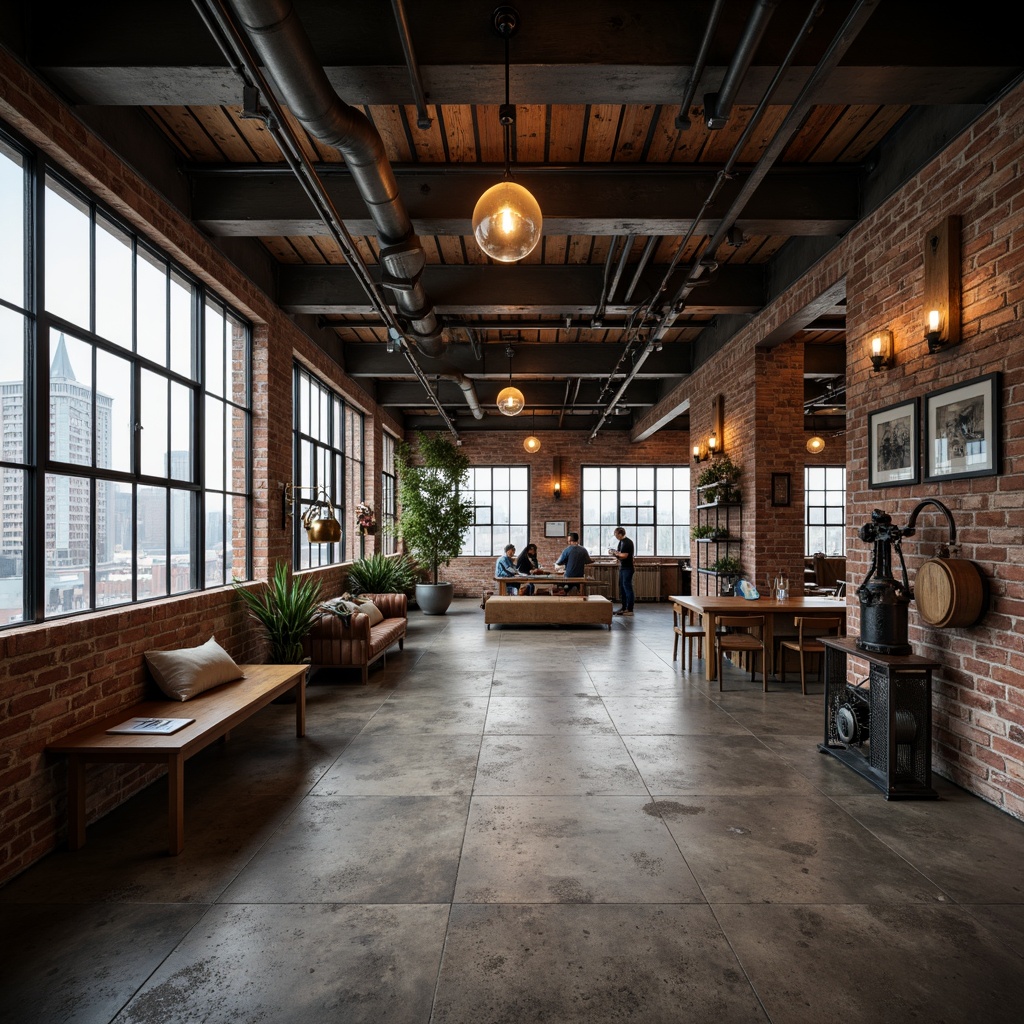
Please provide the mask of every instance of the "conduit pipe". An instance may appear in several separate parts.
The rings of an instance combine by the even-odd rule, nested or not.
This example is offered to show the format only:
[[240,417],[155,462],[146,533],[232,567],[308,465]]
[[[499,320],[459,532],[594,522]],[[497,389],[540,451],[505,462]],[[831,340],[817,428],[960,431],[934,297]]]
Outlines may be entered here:
[[402,200],[380,136],[366,117],[359,111],[345,103],[335,92],[289,0],[227,0],[246,32],[288,107],[310,135],[340,151],[376,226],[381,246],[380,258],[384,273],[382,284],[392,292],[397,310],[410,323],[412,340],[425,356],[440,357],[445,347],[442,328],[420,281],[426,259]]

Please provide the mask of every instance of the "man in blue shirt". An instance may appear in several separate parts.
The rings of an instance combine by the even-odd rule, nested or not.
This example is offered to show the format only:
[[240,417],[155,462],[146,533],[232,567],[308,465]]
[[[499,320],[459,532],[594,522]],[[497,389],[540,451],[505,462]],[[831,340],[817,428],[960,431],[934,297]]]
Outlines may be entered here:
[[[518,577],[522,575],[517,568],[514,557],[516,548],[511,543],[504,547],[504,555],[497,559],[495,570],[495,577],[502,578]],[[508,595],[518,595],[520,587],[506,584],[505,590]]]
[[[578,578],[585,576],[585,566],[593,561],[586,548],[579,544],[579,534],[574,532],[568,535],[569,544],[560,555],[555,564],[565,566],[565,577],[570,578],[574,577]],[[565,593],[576,593],[579,589],[579,584],[567,584]]]

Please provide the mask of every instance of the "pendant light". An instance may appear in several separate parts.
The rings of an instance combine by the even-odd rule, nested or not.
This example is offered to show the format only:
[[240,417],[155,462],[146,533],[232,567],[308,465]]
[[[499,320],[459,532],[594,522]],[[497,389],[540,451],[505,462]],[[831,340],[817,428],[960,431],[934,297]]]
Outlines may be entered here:
[[509,362],[509,384],[498,393],[497,400],[497,407],[502,414],[508,416],[515,416],[522,412],[525,405],[525,400],[521,391],[512,385],[512,378],[511,361],[514,353],[511,345],[507,345],[506,352]]
[[[532,433],[523,442],[524,449],[530,454],[536,454],[541,448],[541,440]],[[536,414],[534,409],[532,416],[532,431],[535,431],[535,420]]]
[[531,192],[511,179],[511,134],[515,124],[516,110],[509,100],[509,40],[518,28],[520,17],[516,8],[501,5],[494,13],[494,27],[505,42],[505,102],[499,109],[499,120],[503,128],[505,169],[504,180],[485,191],[478,200],[473,211],[472,226],[475,239],[483,252],[498,262],[511,263],[524,258],[538,245],[541,236],[542,216],[539,205]]
[[806,442],[806,448],[809,453],[814,454],[819,454],[825,449],[825,441],[822,437],[815,435]]

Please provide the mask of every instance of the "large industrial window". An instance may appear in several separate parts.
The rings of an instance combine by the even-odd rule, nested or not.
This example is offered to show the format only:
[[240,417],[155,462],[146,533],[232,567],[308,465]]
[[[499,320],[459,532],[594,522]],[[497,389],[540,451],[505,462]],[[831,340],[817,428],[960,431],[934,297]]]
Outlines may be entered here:
[[[0,566],[0,624],[34,620],[175,594],[250,576],[250,330],[244,322],[204,287],[52,167],[38,179],[30,152],[0,138],[0,215],[6,228],[0,237],[0,418],[3,484]],[[42,209],[45,232],[40,233],[30,211]],[[38,366],[41,379],[31,388],[30,366]]]
[[633,540],[637,556],[684,556],[689,554],[690,498],[690,470],[688,466],[584,466],[582,473],[582,519],[581,542],[592,553],[602,553],[616,543],[613,532],[620,524]]
[[[303,367],[296,363],[294,377],[294,482],[297,488],[294,521],[294,544],[295,564],[302,568],[322,566],[361,557],[364,542],[355,528],[355,506],[364,499],[364,446],[365,424],[363,414],[349,405],[333,390]],[[334,508],[342,528],[342,538],[339,544],[311,544],[302,525],[302,517],[311,505],[326,498]]]
[[396,447],[396,440],[388,434],[384,432],[382,449],[381,501],[378,518],[379,539],[378,550],[385,554],[394,554],[397,549],[397,481],[395,453]]
[[463,539],[462,555],[500,556],[507,544],[515,544],[518,555],[533,538],[529,538],[529,472],[526,466],[471,467],[463,479],[461,494],[471,501],[474,507],[474,522]]
[[845,527],[846,471],[844,466],[805,467],[805,556],[820,552],[833,556],[845,556]]

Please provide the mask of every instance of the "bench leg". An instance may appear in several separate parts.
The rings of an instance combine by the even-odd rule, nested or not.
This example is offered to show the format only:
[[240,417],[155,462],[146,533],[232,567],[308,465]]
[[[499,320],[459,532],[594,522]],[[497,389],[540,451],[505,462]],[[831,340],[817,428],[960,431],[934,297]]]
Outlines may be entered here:
[[69,849],[76,850],[84,846],[86,839],[86,811],[85,764],[79,756],[69,755],[67,768],[68,774],[67,810],[68,816],[68,841]]
[[184,845],[184,757],[178,753],[168,755],[168,829],[169,849],[170,855],[179,855]]

